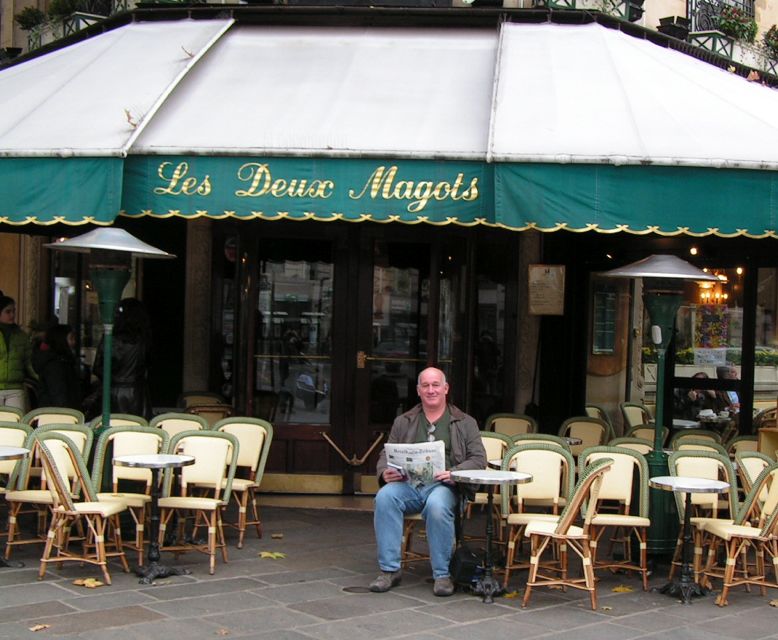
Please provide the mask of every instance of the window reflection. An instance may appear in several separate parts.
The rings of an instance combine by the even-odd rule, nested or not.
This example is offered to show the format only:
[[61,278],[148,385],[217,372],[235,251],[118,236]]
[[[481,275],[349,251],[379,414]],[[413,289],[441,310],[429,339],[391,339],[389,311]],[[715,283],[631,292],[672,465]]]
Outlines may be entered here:
[[260,258],[257,310],[255,369],[255,413],[261,417],[272,417],[275,421],[314,424],[328,423],[330,419],[331,345],[333,274],[329,243],[305,243],[304,254],[316,259],[295,259],[301,252],[300,242],[274,241]]

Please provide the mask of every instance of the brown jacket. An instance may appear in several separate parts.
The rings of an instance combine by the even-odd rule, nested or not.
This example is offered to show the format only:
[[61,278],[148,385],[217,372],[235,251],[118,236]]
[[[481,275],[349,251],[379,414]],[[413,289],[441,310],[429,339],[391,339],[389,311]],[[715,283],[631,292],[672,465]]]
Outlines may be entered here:
[[[450,425],[452,470],[481,470],[487,467],[486,453],[481,438],[477,423],[472,417],[466,414],[452,404],[448,404],[448,409],[450,416]],[[395,419],[388,438],[387,443],[415,443],[423,407],[419,404]],[[376,471],[379,483],[383,486],[384,482],[382,475],[386,467],[386,458],[385,453],[382,449],[377,465]]]

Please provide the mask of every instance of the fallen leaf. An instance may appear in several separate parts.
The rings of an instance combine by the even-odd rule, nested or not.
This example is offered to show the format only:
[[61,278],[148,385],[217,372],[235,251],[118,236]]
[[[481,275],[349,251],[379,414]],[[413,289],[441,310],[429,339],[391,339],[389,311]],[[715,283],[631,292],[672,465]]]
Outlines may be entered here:
[[612,592],[617,593],[627,593],[635,591],[632,587],[625,585],[622,584],[617,586],[612,589]]
[[518,591],[513,590],[515,591],[507,592],[503,595],[504,598],[509,599],[514,599],[520,597],[521,593]]
[[90,589],[97,588],[105,585],[104,584],[104,583],[99,580],[91,578],[86,580],[85,581],[83,586]]
[[778,599],[775,599],[768,602],[769,606],[776,607],[778,607]]
[[601,609],[603,611],[611,611],[612,609],[612,607],[608,606],[602,606]]
[[272,533],[271,536],[272,539],[283,539],[283,533]]
[[265,559],[282,559],[286,558],[286,554],[281,552],[262,551],[259,553],[259,557]]
[[727,70],[731,73],[735,73],[736,71],[736,67],[732,65],[730,65]]
[[230,634],[230,632],[229,630],[225,628],[220,628],[216,633],[221,636],[226,636]]
[[44,630],[50,628],[50,625],[46,624],[37,624],[33,626],[28,629],[32,632],[35,632]]

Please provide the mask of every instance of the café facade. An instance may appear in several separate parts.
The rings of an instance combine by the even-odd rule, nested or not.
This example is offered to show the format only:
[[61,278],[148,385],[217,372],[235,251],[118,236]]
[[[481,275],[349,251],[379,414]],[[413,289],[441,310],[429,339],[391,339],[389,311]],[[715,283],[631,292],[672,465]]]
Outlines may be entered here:
[[263,487],[271,491],[336,493],[371,492],[374,460],[394,417],[416,403],[415,375],[430,363],[447,371],[453,401],[482,421],[493,412],[535,412],[543,431],[554,433],[565,418],[583,413],[586,402],[603,405],[620,431],[619,401],[654,402],[655,361],[646,335],[640,281],[613,281],[598,274],[652,254],[673,253],[718,276],[715,284],[687,283],[672,353],[667,398],[703,369],[716,390],[715,367],[734,363],[742,413],[774,403],[778,392],[778,262],[774,252],[778,206],[778,93],[695,56],[683,43],[595,13],[514,10],[302,9],[198,6],[181,9],[138,9],[87,29],[86,37],[0,69],[0,240],[7,261],[19,266],[3,275],[3,288],[19,299],[21,322],[28,328],[53,317],[79,327],[81,349],[87,365],[102,334],[85,258],[43,249],[49,241],[111,223],[178,257],[175,261],[137,263],[125,294],[142,298],[153,318],[154,359],[148,376],[157,410],[173,409],[182,390],[219,392],[238,413],[270,419],[276,430]]

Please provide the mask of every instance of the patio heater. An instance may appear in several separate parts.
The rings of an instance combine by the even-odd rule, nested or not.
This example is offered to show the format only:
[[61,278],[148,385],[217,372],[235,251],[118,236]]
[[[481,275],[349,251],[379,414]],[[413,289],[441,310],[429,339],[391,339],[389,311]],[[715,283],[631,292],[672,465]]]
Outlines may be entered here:
[[[654,255],[619,268],[607,271],[600,275],[611,277],[643,278],[643,299],[651,325],[651,339],[657,351],[655,429],[653,450],[646,456],[650,477],[668,475],[667,455],[663,449],[663,427],[668,421],[664,415],[664,395],[666,350],[673,334],[677,312],[681,304],[684,281],[715,281],[716,277],[673,255]],[[648,532],[648,553],[654,555],[667,555],[674,550],[676,542],[675,532],[677,521],[672,515],[672,493],[652,488],[650,492],[650,508],[651,526]]]
[[125,286],[129,281],[131,273],[131,258],[173,258],[176,257],[141,241],[122,229],[110,227],[97,229],[76,237],[45,245],[51,249],[89,254],[89,276],[97,294],[104,335],[103,345],[102,410],[101,430],[110,426],[111,404],[111,376],[113,329],[115,312]]

